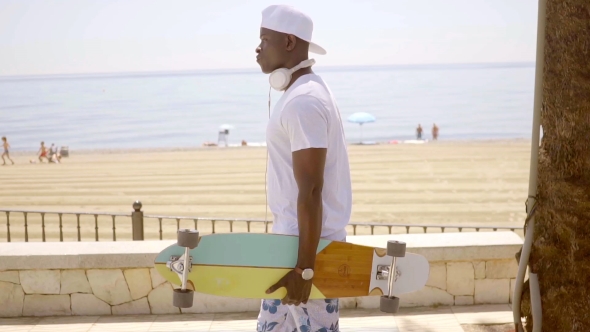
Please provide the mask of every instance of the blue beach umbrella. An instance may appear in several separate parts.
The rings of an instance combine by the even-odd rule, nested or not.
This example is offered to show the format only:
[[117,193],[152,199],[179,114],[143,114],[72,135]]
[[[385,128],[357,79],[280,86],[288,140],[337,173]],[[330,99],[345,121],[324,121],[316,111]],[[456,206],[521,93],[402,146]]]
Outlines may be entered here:
[[362,144],[362,125],[365,123],[375,122],[376,118],[372,115],[368,113],[364,112],[356,112],[349,116],[347,120],[350,122],[354,123],[358,123],[361,129],[361,141],[360,141]]

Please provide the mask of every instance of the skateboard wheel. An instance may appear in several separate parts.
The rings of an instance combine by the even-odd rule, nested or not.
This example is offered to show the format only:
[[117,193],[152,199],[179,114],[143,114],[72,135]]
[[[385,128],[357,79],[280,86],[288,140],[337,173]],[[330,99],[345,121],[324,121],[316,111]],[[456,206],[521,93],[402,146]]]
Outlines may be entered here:
[[399,309],[400,299],[397,297],[389,297],[384,295],[380,297],[380,309],[382,312],[389,313],[397,313]]
[[195,248],[198,244],[199,240],[199,231],[197,230],[183,229],[179,229],[177,232],[177,242],[178,246],[185,247],[191,249]]
[[393,240],[389,240],[387,244],[387,254],[388,256],[397,257],[405,257],[406,247],[406,243],[404,242]]
[[194,295],[194,291],[187,289],[183,291],[182,289],[173,289],[173,304],[175,307],[182,308],[188,308],[192,307],[193,303]]

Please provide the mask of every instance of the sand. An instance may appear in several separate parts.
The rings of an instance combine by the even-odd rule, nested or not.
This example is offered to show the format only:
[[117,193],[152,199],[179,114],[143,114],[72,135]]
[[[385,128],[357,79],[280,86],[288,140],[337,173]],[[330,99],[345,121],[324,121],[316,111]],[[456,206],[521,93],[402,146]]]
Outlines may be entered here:
[[[179,150],[109,151],[70,151],[70,156],[63,159],[61,164],[31,164],[34,154],[12,153],[16,165],[0,166],[0,209],[118,213],[129,214],[134,200],[141,200],[145,214],[225,218],[265,218],[265,167],[266,149],[262,147],[241,147],[221,148],[214,147]],[[435,142],[416,144],[351,145],[349,149],[353,190],[352,222],[443,225],[523,226],[529,175],[530,141],[507,141]],[[10,213],[11,241],[24,241],[24,219],[22,214]],[[41,240],[41,215],[30,212],[27,217],[29,242]],[[46,241],[59,241],[58,215],[45,215]],[[94,240],[95,218],[91,215],[80,217],[82,240]],[[113,219],[107,216],[97,218],[100,240],[112,240]],[[67,215],[62,218],[64,240],[76,240],[76,215]],[[128,239],[130,235],[130,217],[116,217],[117,239]],[[146,218],[146,238],[159,238],[159,219]],[[163,219],[163,238],[173,238],[177,223],[175,219]],[[6,214],[0,213],[0,241],[6,241]],[[198,227],[204,232],[211,231],[209,222],[199,222]],[[217,230],[227,231],[228,223],[217,222]],[[193,221],[181,221],[181,226],[194,227]],[[238,231],[245,230],[245,224],[235,224]],[[357,229],[366,235],[370,228]],[[386,227],[375,232],[387,232]],[[406,231],[403,227],[393,232]]]

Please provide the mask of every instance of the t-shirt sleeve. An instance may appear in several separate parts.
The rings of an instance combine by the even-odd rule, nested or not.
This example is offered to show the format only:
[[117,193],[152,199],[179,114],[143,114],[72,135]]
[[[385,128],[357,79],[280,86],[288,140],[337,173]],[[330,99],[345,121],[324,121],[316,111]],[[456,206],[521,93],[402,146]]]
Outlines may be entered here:
[[286,104],[282,111],[281,118],[281,123],[288,133],[292,152],[303,149],[312,148],[328,148],[328,121],[325,107],[320,100],[314,97],[302,95],[304,96],[297,96]]

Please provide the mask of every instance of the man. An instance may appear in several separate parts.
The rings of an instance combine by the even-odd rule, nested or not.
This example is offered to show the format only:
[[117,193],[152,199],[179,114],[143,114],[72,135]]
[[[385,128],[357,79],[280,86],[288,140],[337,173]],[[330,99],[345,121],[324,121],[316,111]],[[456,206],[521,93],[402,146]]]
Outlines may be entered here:
[[433,140],[437,140],[438,138],[439,128],[434,122],[432,129],[432,134]]
[[61,158],[59,154],[58,155],[57,145],[56,147],[54,143],[52,143],[49,149],[48,163],[49,162],[59,163]]
[[38,152],[38,157],[40,161],[40,163],[43,163],[43,158],[47,159],[48,163],[50,162],[50,161],[47,154],[47,149],[45,146],[43,140],[40,144],[40,148]]
[[8,142],[6,137],[4,136],[2,137],[3,147],[2,159],[3,161],[3,166],[7,164],[6,163],[5,156],[11,161],[14,166],[14,162],[10,157],[9,153],[10,145]]
[[[285,298],[273,300],[263,300],[258,319],[258,331],[288,332],[299,331],[339,331],[338,299],[318,300],[308,300],[312,286],[317,246],[321,238],[342,241],[346,240],[346,226],[349,222],[352,201],[350,174],[346,143],[339,111],[327,84],[308,67],[314,62],[308,58],[308,52],[326,54],[325,50],[311,41],[313,23],[308,16],[290,6],[270,6],[263,11],[259,45],[256,49],[258,63],[265,74],[271,74],[270,81],[272,86],[284,92],[276,104],[267,126],[268,170],[268,203],[273,216],[273,233],[299,236],[299,248],[296,266],[266,292],[271,294],[284,287],[286,291]],[[280,86],[281,77],[277,77],[281,68],[294,70]],[[303,63],[303,69],[294,68]]]

